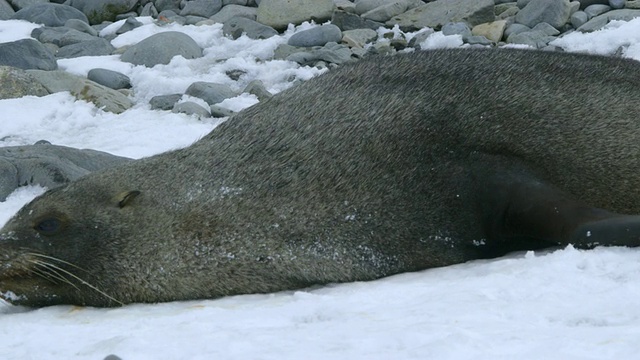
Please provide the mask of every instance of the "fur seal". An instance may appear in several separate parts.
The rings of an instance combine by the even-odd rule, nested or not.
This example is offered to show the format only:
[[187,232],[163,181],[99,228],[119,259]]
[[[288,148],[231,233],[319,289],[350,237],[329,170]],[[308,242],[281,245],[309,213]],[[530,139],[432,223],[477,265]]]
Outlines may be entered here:
[[511,251],[570,244],[580,248],[608,245],[638,246],[640,242],[640,216],[630,215],[640,213],[640,125],[637,106],[640,65],[630,60],[575,54],[512,50],[465,50],[427,51],[389,57],[374,57],[334,70],[244,110],[189,147],[87,175],[64,186],[47,191],[20,210],[0,231],[0,294],[10,303],[29,306],[64,304],[115,306],[127,303],[213,298],[235,294],[272,292],[335,282],[364,281],[399,273],[499,256]]

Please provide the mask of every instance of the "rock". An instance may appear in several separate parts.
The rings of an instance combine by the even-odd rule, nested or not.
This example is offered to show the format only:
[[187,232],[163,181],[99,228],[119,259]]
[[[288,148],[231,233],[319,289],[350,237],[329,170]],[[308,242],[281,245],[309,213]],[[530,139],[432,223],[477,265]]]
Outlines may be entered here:
[[627,1],[625,5],[625,8],[630,9],[640,9],[640,0],[633,0],[631,1]]
[[443,35],[449,36],[452,35],[470,36],[472,35],[471,31],[469,27],[466,23],[462,22],[457,22],[455,23],[447,23],[442,26],[441,30]]
[[115,21],[117,15],[129,12],[137,6],[138,2],[137,0],[69,0],[67,4],[79,10],[86,15],[90,24],[99,24],[105,21]]
[[65,46],[59,49],[55,54],[56,58],[72,58],[84,56],[103,56],[110,55],[116,50],[109,41],[103,38],[95,38],[95,39]]
[[285,58],[287,60],[296,62],[302,65],[314,66],[317,61],[322,61],[339,65],[348,62],[352,60],[352,52],[347,46],[334,43],[327,43],[324,47],[304,48],[307,51],[295,52]]
[[62,26],[70,19],[77,19],[88,23],[88,19],[81,11],[69,6],[51,3],[43,3],[30,6],[17,11],[12,18],[14,19],[25,20],[30,22],[52,27]]
[[580,10],[572,14],[570,18],[570,21],[573,27],[577,29],[588,21],[588,16],[585,12]]
[[23,39],[14,42],[0,43],[0,65],[16,67],[22,69],[29,69],[52,70],[57,69],[57,63],[54,56],[44,45],[37,41],[32,39]]
[[343,11],[355,14],[356,10],[355,9],[355,4],[352,2],[348,0],[334,0],[335,10],[336,11]]
[[150,2],[143,6],[143,7],[140,12],[140,16],[150,16],[154,18],[157,18],[158,14],[158,12],[153,3]]
[[517,6],[521,9],[525,7],[531,0],[517,0]]
[[179,10],[180,6],[181,0],[153,0],[154,5],[158,12],[161,12],[167,10]]
[[480,24],[474,27],[471,32],[475,36],[483,36],[489,40],[495,43],[500,42],[505,32],[507,21],[505,20],[500,20],[495,22]]
[[37,145],[2,147],[0,151],[0,201],[4,201],[18,186],[39,185],[50,189],[67,183],[96,170],[117,166],[131,161],[131,159],[116,156],[103,152],[92,150],[84,150],[46,144],[37,144]]
[[4,0],[0,0],[0,20],[7,20],[11,19],[14,15],[15,14],[15,10],[11,7],[11,5]]
[[185,94],[202,99],[210,105],[213,105],[219,103],[228,98],[236,96],[236,94],[228,85],[206,82],[195,82],[190,85],[185,92]]
[[184,102],[175,104],[172,110],[173,113],[183,113],[189,115],[195,115],[201,118],[211,117],[209,111],[200,105],[194,102],[188,101]]
[[96,36],[96,38],[99,34],[99,33],[96,29],[92,28],[88,23],[81,20],[75,19],[70,19],[65,22],[64,27],[67,28],[76,30],[81,32],[86,33],[92,36]]
[[46,88],[29,74],[23,70],[18,68],[7,66],[0,66],[0,84],[3,84],[0,88],[0,99],[4,99],[19,98],[25,96],[44,96],[49,94]]
[[370,29],[357,29],[351,30],[343,31],[342,42],[345,43],[351,47],[363,48],[365,44],[375,41],[377,38],[377,31]]
[[287,28],[288,24],[300,24],[305,21],[313,20],[317,23],[322,23],[330,19],[334,9],[334,5],[333,0],[299,0],[295,1],[287,0],[262,0],[258,6],[257,15],[257,21],[262,24],[269,26],[277,30],[283,30]]
[[169,110],[173,109],[174,105],[182,98],[183,94],[170,94],[168,95],[164,95],[154,96],[149,102],[151,109],[156,110]]
[[247,6],[249,2],[248,0],[224,0],[222,1],[223,7],[230,5],[234,5]]
[[13,7],[14,9],[19,10],[33,5],[45,3],[49,3],[51,1],[47,0],[9,0],[9,2]]
[[[388,2],[385,4],[368,11],[361,15],[365,19],[381,22],[385,22],[389,20],[393,17],[401,14],[405,12],[413,5],[410,1],[406,0],[396,0],[394,1]],[[410,8],[418,7],[414,6]]]
[[497,15],[497,20],[508,20],[509,23],[513,22],[513,19],[518,12],[519,12],[519,8],[516,6],[511,6],[509,7],[508,7],[502,12]]
[[625,7],[626,0],[609,0],[608,2],[610,7],[613,9],[621,9]]
[[514,23],[514,24],[509,25],[505,30],[504,37],[507,38],[513,34],[516,34],[524,32],[531,31],[531,28],[521,24]]
[[580,3],[580,9],[583,10],[587,7],[594,4],[608,4],[608,0],[578,0]]
[[245,93],[256,95],[260,101],[267,99],[273,96],[265,87],[262,81],[258,80],[253,80],[247,85],[243,91]]
[[127,62],[137,65],[144,65],[148,67],[152,67],[158,64],[168,64],[174,56],[181,56],[187,59],[192,59],[202,57],[202,50],[193,39],[184,33],[171,31],[156,34],[151,36],[128,48],[121,56],[121,60]]
[[342,11],[337,11],[332,14],[331,23],[339,27],[343,31],[361,29],[367,28],[369,29],[376,30],[381,27],[385,27],[385,24],[361,18],[360,16]]
[[229,117],[236,113],[235,112],[231,110],[221,107],[218,105],[211,105],[210,108],[210,113],[212,117],[218,118],[225,117]]
[[607,12],[611,10],[611,7],[607,5],[599,4],[595,4],[589,6],[584,9],[584,12],[589,16],[587,17],[592,18]]
[[257,16],[257,8],[231,4],[224,7],[217,13],[209,18],[217,23],[224,23],[235,17],[241,17],[249,19],[255,21]]
[[316,27],[296,33],[290,37],[287,43],[289,45],[299,47],[323,46],[330,42],[340,42],[342,39],[342,31],[335,25],[330,24]]
[[513,34],[509,35],[506,42],[512,44],[521,44],[528,45],[535,48],[540,49],[544,48],[552,41],[556,38],[548,35],[541,31],[532,31],[527,31]]
[[570,7],[569,0],[531,0],[527,5],[518,12],[515,18],[515,22],[525,25],[529,27],[534,27],[537,23],[546,22],[559,30],[569,19],[570,13]]
[[208,18],[219,12],[222,7],[222,0],[196,0],[192,1],[187,1],[184,7],[180,13],[181,16],[186,16],[191,15],[203,17]]
[[640,17],[640,10],[624,9],[618,10],[613,10],[593,18],[583,25],[576,29],[583,32],[590,32],[598,30],[603,27],[611,21],[614,20],[629,21],[634,18]]
[[60,47],[85,41],[94,40],[96,39],[96,37],[86,33],[74,29],[63,27],[45,27],[41,28],[37,28],[32,31],[31,36],[43,43],[51,43]]
[[130,17],[126,19],[124,24],[116,31],[116,35],[120,35],[143,25],[140,21],[136,20],[134,17]]
[[129,77],[125,75],[118,72],[106,69],[98,68],[89,70],[87,77],[90,80],[107,87],[115,90],[131,88],[131,85]]
[[35,77],[50,93],[54,93],[64,91],[68,91],[78,99],[93,103],[95,106],[104,110],[118,114],[130,108],[133,104],[129,98],[117,91],[96,83],[85,78],[77,76],[61,70],[50,71],[34,70],[28,70],[28,73]]
[[420,44],[425,41],[428,37],[435,33],[434,29],[427,28],[412,36],[408,44],[409,47],[416,48],[420,49]]
[[229,70],[225,72],[226,77],[227,76],[231,79],[235,81],[238,81],[240,78],[241,77],[247,73],[246,71],[239,69],[232,69],[234,70]]
[[480,45],[487,46],[492,45],[496,42],[494,42],[488,39],[484,36],[474,35],[470,36],[468,36],[463,38],[464,42],[471,45]]
[[361,15],[376,8],[386,5],[389,1],[387,0],[357,0],[354,2],[355,8],[355,13],[359,15]]
[[502,3],[498,5],[498,4],[494,7],[494,11],[495,15],[499,15],[508,10],[514,8],[519,9],[516,4],[515,2],[505,2],[507,3]]
[[405,31],[421,29],[425,27],[430,27],[435,29],[439,29],[445,24],[451,22],[465,22],[470,26],[474,26],[482,23],[494,21],[495,17],[494,12],[494,0],[477,0],[473,1],[463,0],[438,0],[415,8],[393,18],[385,23],[389,26],[399,25]]
[[223,24],[223,33],[227,36],[229,36],[235,40],[244,34],[251,39],[266,39],[279,34],[276,30],[270,27],[249,19],[241,17],[236,17],[229,20]]
[[560,31],[559,31],[555,28],[549,24],[542,22],[544,23],[540,23],[533,27],[532,31],[537,31],[549,36],[556,36],[560,34]]

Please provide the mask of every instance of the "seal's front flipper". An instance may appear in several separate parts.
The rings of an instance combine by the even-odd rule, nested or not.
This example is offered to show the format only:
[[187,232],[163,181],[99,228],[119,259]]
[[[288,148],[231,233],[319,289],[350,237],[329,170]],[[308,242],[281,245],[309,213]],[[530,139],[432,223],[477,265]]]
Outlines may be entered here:
[[479,205],[482,210],[487,237],[493,245],[493,251],[506,250],[525,250],[550,246],[572,244],[578,248],[592,248],[599,245],[610,246],[640,246],[640,216],[623,215],[590,206],[574,199],[566,193],[523,172],[510,172],[493,175],[480,193]]

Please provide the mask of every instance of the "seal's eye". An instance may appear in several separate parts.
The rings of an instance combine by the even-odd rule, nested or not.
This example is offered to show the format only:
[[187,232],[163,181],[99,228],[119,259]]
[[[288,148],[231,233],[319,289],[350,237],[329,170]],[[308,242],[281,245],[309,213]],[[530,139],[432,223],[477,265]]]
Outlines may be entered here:
[[44,218],[35,223],[34,229],[43,235],[53,235],[57,233],[63,229],[63,223],[60,219],[53,217],[47,217],[49,218]]

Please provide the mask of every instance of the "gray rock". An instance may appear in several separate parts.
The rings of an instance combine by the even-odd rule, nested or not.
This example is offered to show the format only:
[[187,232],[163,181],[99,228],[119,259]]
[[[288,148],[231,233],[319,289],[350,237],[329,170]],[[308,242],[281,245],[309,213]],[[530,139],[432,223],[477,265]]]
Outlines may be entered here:
[[351,51],[347,46],[334,43],[329,43],[323,47],[312,48],[305,51],[292,53],[292,54],[286,57],[286,60],[293,61],[299,64],[304,65],[313,66],[317,61],[322,61],[339,65],[353,60]]
[[577,29],[588,21],[588,15],[583,11],[577,11],[571,15],[570,20],[573,27]]
[[537,23],[546,22],[559,30],[569,19],[570,13],[570,7],[569,0],[531,0],[527,5],[518,12],[515,18],[516,22],[533,28]]
[[15,11],[9,3],[8,4],[6,0],[0,0],[0,20],[7,20],[11,19],[14,15]]
[[467,24],[463,22],[457,22],[455,23],[447,23],[442,26],[441,30],[443,35],[447,35],[448,36],[453,35],[470,36],[472,35],[471,30]]
[[253,80],[247,85],[243,91],[245,93],[256,95],[260,101],[267,99],[273,96],[265,87],[262,81],[258,80]]
[[44,96],[50,93],[39,82],[26,72],[24,70],[8,66],[0,66],[0,87],[0,99],[5,99],[18,98],[29,95],[34,96]]
[[111,354],[107,356],[102,360],[122,360],[122,358],[120,358],[120,357],[116,355]]
[[67,28],[76,30],[94,36],[98,36],[99,32],[95,29],[91,27],[88,23],[77,19],[70,19],[65,22],[64,27]]
[[204,21],[210,21],[210,19],[204,17],[191,15],[187,15],[186,17],[185,15],[185,25],[195,25]]
[[551,41],[555,40],[555,37],[547,35],[543,32],[539,31],[528,31],[509,35],[506,42],[512,44],[522,44],[531,46],[535,48],[540,49],[545,48]]
[[299,47],[323,46],[330,42],[340,42],[342,39],[342,31],[335,25],[330,24],[316,27],[296,33],[290,37],[287,43],[289,45]]
[[195,115],[201,118],[206,118],[211,116],[208,110],[200,105],[194,102],[187,101],[185,102],[175,104],[172,110],[173,113],[181,113],[189,115]]
[[529,31],[531,31],[531,28],[521,24],[514,23],[506,27],[504,34],[504,37],[508,38],[510,36],[514,34],[517,34]]
[[594,4],[608,4],[608,0],[578,0],[580,3],[580,9],[583,10],[587,7]]
[[588,16],[590,18],[592,18],[607,12],[611,10],[611,7],[607,5],[601,4],[594,4],[585,8],[584,11]]
[[183,94],[171,94],[167,95],[162,95],[154,96],[149,102],[152,110],[169,110],[173,109],[174,105],[182,98]]
[[482,36],[495,43],[499,42],[503,37],[507,22],[506,20],[500,20],[489,23],[480,24],[474,27],[471,32],[475,36]]
[[49,0],[9,0],[9,2],[13,7],[14,9],[19,10],[33,5],[45,3],[49,3]]
[[71,6],[79,10],[86,15],[90,24],[98,24],[107,21],[115,21],[117,15],[126,13],[132,10],[137,6],[138,2],[137,0],[69,0],[67,3]]
[[376,40],[378,35],[376,31],[371,29],[356,29],[354,30],[348,30],[343,32],[342,42],[346,44],[351,47],[363,48],[366,44],[372,42]]
[[285,0],[262,0],[258,6],[257,17],[258,22],[278,30],[283,30],[287,28],[288,24],[299,24],[305,21],[314,20],[318,24],[330,19],[335,7],[333,0],[299,0],[295,1]]
[[211,105],[210,107],[210,111],[211,117],[217,118],[228,117],[229,117],[235,114],[235,112],[231,110],[221,107],[218,105]]
[[94,40],[96,39],[96,37],[86,33],[74,29],[63,27],[46,27],[34,29],[31,35],[43,43],[51,43],[61,47],[85,41]]
[[331,23],[339,27],[343,31],[361,29],[369,29],[376,30],[381,27],[385,27],[385,24],[361,18],[361,17],[355,14],[350,13],[342,11],[335,11],[332,16]]
[[445,24],[451,22],[465,22],[471,27],[482,23],[494,21],[495,17],[494,12],[494,0],[477,0],[473,1],[463,0],[438,0],[412,9],[387,21],[386,25],[390,26],[399,25],[401,29],[408,30],[417,30],[426,27],[430,27],[435,29],[439,29]]
[[107,87],[115,90],[131,88],[130,78],[124,74],[114,71],[106,69],[98,68],[89,70],[87,77],[90,80]]
[[35,77],[50,93],[54,93],[64,91],[68,91],[78,99],[92,103],[97,107],[116,114],[121,113],[133,106],[132,102],[128,97],[117,91],[104,86],[82,77],[77,76],[61,70],[50,71],[34,70],[28,70],[28,73]]
[[537,31],[549,36],[556,36],[560,34],[560,31],[559,31],[555,28],[549,24],[542,22],[544,23],[540,23],[533,27],[532,31]]
[[88,23],[87,17],[80,11],[72,7],[64,5],[49,3],[43,3],[30,6],[17,11],[12,18],[53,27],[62,26],[70,19],[77,19]]
[[113,54],[115,49],[108,40],[101,38],[95,38],[95,39],[65,46],[58,49],[55,54],[56,58],[74,58],[84,56],[104,56]]
[[252,39],[266,39],[278,34],[276,30],[270,27],[244,17],[234,17],[223,24],[223,33],[227,36],[229,36],[235,40],[244,34]]
[[180,6],[181,0],[153,0],[154,7],[156,8],[158,12],[161,12],[167,10],[179,10]]
[[223,7],[230,5],[234,5],[247,6],[249,2],[248,0],[224,0],[222,1]]
[[401,14],[411,8],[415,7],[417,6],[409,7],[413,5],[409,0],[394,0],[383,5],[368,11],[361,15],[365,19],[381,22],[385,22],[389,20],[393,17]]
[[143,7],[140,11],[140,16],[150,16],[156,18],[157,18],[158,14],[158,10],[155,7],[153,3],[150,2],[143,6]]
[[640,10],[624,9],[618,10],[613,10],[593,18],[583,25],[576,29],[583,32],[590,32],[598,30],[603,27],[611,21],[614,20],[629,21],[635,18],[640,17]]
[[497,13],[497,20],[508,20],[509,22],[513,22],[513,19],[518,12],[519,12],[519,8],[516,6],[509,6],[511,7],[507,7],[503,12]]
[[62,185],[94,171],[121,165],[132,160],[130,159],[116,156],[103,152],[92,150],[84,150],[47,144],[40,144],[36,145],[0,147],[0,201],[4,201],[8,195],[12,193],[18,186],[37,185],[52,188]]
[[53,70],[57,69],[57,63],[54,56],[44,45],[37,41],[32,39],[23,39],[14,42],[0,43],[0,65],[16,67],[22,69],[30,69]]
[[185,94],[199,98],[211,105],[219,103],[228,98],[236,96],[236,94],[228,85],[206,82],[195,82],[190,85],[185,92]]
[[343,11],[356,14],[355,13],[356,11],[354,3],[348,0],[334,0],[335,10],[333,11]]
[[174,56],[182,56],[187,59],[192,59],[202,57],[202,50],[192,38],[181,32],[170,31],[156,34],[151,36],[128,48],[121,56],[121,60],[127,62],[137,65],[144,65],[148,67],[152,67],[158,64],[168,64]]
[[621,9],[625,7],[626,1],[627,0],[609,0],[608,2],[609,6],[613,9]]
[[383,6],[389,2],[388,0],[357,0],[354,2],[355,6],[355,13],[359,15],[361,15],[365,13],[381,6]]
[[238,5],[231,4],[223,7],[219,12],[209,18],[217,23],[224,23],[235,17],[243,17],[255,21],[257,16],[257,8]]
[[482,45],[487,46],[492,45],[495,43],[484,36],[478,35],[472,35],[463,38],[464,42],[471,45]]
[[435,33],[435,30],[428,28],[427,28],[418,33],[410,39],[409,43],[408,44],[409,47],[416,48],[420,49],[421,48],[420,44],[425,41],[428,37]]
[[208,18],[219,12],[222,7],[222,0],[197,0],[193,1],[187,1],[184,7],[180,13],[181,16],[186,16],[190,15],[203,17]]
[[134,18],[138,16],[138,13],[134,11],[132,11],[125,13],[116,15],[115,20],[116,21],[125,20],[129,18]]
[[126,19],[124,24],[116,31],[116,34],[119,35],[125,33],[143,25],[140,21],[136,20],[134,17],[130,17]]

